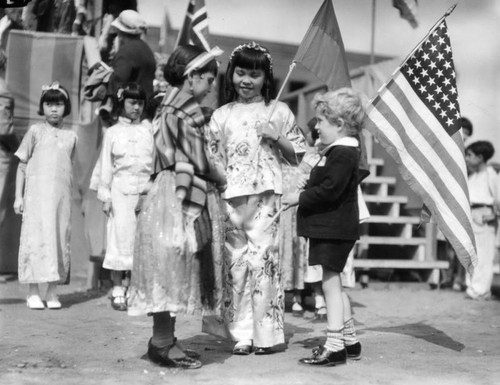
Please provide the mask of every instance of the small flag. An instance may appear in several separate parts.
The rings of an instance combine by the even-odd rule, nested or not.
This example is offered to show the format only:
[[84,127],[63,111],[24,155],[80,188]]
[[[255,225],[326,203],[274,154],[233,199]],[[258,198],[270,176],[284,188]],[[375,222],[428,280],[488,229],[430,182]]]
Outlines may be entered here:
[[293,61],[302,63],[307,68],[326,84],[331,91],[343,87],[350,87],[351,83],[347,64],[343,42],[333,7],[332,0],[325,0],[313,20],[300,45]]
[[207,12],[204,0],[190,0],[188,5],[187,12],[184,22],[179,32],[176,46],[190,44],[200,46],[209,52],[210,46],[208,39],[209,38],[208,19]]
[[420,197],[439,228],[453,247],[459,260],[470,273],[477,262],[475,239],[472,229],[472,225],[463,142],[460,130],[460,113],[451,45],[445,20],[449,10],[395,72],[389,82],[381,88],[367,110],[366,127],[394,159],[398,165],[402,177]]
[[402,18],[407,20],[413,28],[418,28],[418,21],[416,17],[418,4],[417,0],[393,0],[393,6],[398,9]]

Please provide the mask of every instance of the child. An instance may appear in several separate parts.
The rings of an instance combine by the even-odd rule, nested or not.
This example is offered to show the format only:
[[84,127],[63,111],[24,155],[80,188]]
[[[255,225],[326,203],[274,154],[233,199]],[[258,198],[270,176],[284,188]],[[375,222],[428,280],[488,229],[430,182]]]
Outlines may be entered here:
[[[289,108],[283,103],[272,100],[274,92],[274,82],[271,56],[268,50],[255,42],[237,46],[230,56],[225,80],[228,103],[215,111],[210,122],[211,133],[216,140],[210,147],[223,158],[227,182],[227,187],[223,196],[229,219],[226,224],[226,250],[228,254],[230,269],[228,284],[232,297],[226,301],[226,320],[232,339],[237,341],[232,353],[242,355],[249,355],[255,345],[255,354],[268,354],[272,352],[271,347],[284,342],[283,320],[284,310],[284,292],[281,284],[280,271],[278,225],[270,222],[280,207],[280,196],[283,192],[281,165],[285,160],[294,165],[298,163],[297,155],[304,152],[304,139]],[[270,116],[274,106],[274,113]]]
[[108,129],[105,133],[100,158],[94,170],[92,189],[97,189],[99,200],[103,202],[103,211],[108,216],[107,229],[107,244],[103,267],[110,270],[113,287],[111,295],[111,304],[114,310],[124,311],[127,309],[126,300],[126,289],[122,284],[124,273],[132,269],[134,242],[136,227],[136,210],[141,194],[145,195],[152,170],[153,148],[153,138],[151,125],[147,120],[141,121],[141,117],[146,101],[146,95],[143,89],[135,83],[128,83],[118,90],[116,97],[120,117],[118,123]]
[[156,155],[155,160],[156,176],[138,217],[128,315],[153,315],[153,333],[148,345],[148,358],[153,362],[162,366],[195,369],[202,366],[197,353],[180,348],[175,335],[176,314],[200,312],[205,305],[214,304],[213,295],[216,291],[202,275],[210,271],[210,226],[207,216],[207,202],[208,184],[206,179],[209,169],[205,148],[204,128],[205,120],[200,104],[207,94],[211,92],[219,69],[215,57],[220,53],[214,48],[210,53],[194,45],[180,45],[170,56],[164,70],[165,79],[170,83],[154,121]]
[[498,177],[493,168],[488,166],[487,162],[494,155],[494,146],[489,141],[477,141],[466,147],[466,163],[468,171],[468,183],[472,217],[472,224],[476,242],[478,262],[472,275],[466,274],[466,296],[472,299],[489,299],[491,295],[491,287],[493,279],[493,266],[495,251],[495,232],[497,223],[494,206],[498,203]]
[[302,192],[290,194],[282,199],[285,205],[299,205],[297,216],[298,234],[309,239],[309,265],[322,265],[323,271],[322,285],[325,298],[327,314],[327,338],[324,345],[314,349],[312,357],[300,359],[300,363],[319,366],[332,366],[345,363],[347,358],[360,359],[361,345],[357,339],[351,314],[351,307],[347,294],[343,291],[340,275],[344,268],[350,252],[359,236],[358,194],[360,153],[359,142],[356,138],[360,133],[365,115],[362,99],[360,95],[350,88],[343,88],[336,91],[314,96],[313,104],[318,122],[316,127],[322,144],[326,146],[321,153],[321,159],[311,171],[310,178]]
[[77,140],[76,134],[72,131],[63,128],[63,118],[71,113],[71,105],[68,91],[56,82],[47,87],[43,85],[38,114],[45,116],[46,122],[32,125],[25,135],[20,146],[15,154],[19,159],[16,181],[16,191],[14,205],[15,213],[23,215],[23,220],[20,240],[18,277],[20,283],[29,283],[29,292],[26,305],[31,309],[44,309],[45,305],[40,296],[39,283],[48,283],[46,301],[48,309],[60,309],[61,304],[56,293],[56,284],[69,284],[70,254],[71,190],[72,180],[72,160]]

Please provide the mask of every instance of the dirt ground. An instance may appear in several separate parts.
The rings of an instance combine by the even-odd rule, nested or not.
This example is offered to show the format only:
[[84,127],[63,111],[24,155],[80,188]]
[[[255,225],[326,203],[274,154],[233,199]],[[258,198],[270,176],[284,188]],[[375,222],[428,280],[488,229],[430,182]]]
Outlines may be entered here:
[[[201,316],[179,316],[177,323],[177,336],[185,346],[201,352],[203,367],[197,370],[168,369],[156,366],[144,358],[153,321],[147,317],[133,317],[111,309],[106,291],[86,291],[88,262],[81,239],[73,236],[73,248],[80,251],[73,254],[71,285],[60,287],[62,310],[28,310],[25,304],[27,288],[19,284],[15,276],[0,276],[0,385],[63,384],[67,385],[118,384],[122,385],[161,384],[232,384],[278,384],[392,385],[421,384],[452,385],[460,384],[481,385],[500,384],[500,275],[495,275],[494,300],[478,302],[464,298],[464,294],[448,290],[430,290],[428,284],[379,281],[372,281],[366,290],[358,286],[350,291],[358,334],[363,347],[362,359],[337,367],[313,368],[297,364],[298,359],[309,355],[311,348],[323,342],[326,324],[312,322],[313,312],[307,312],[300,318],[285,314],[286,343],[277,354],[265,356],[235,356],[231,354],[232,344],[201,332]],[[77,217],[73,230],[82,226]]]
[[[287,343],[280,352],[267,356],[232,356],[230,343],[202,333],[200,316],[181,316],[178,321],[178,337],[186,345],[201,352],[204,367],[187,371],[162,368],[151,364],[144,356],[152,325],[149,317],[133,317],[111,310],[105,291],[85,291],[85,275],[73,277],[73,283],[60,291],[64,309],[35,311],[25,308],[26,289],[12,278],[0,284],[0,385],[19,384],[180,384],[361,384],[474,384],[487,385],[500,384],[500,302],[496,300],[477,302],[463,298],[463,294],[447,290],[431,290],[423,283],[392,283],[372,282],[367,289],[355,288],[350,291],[363,352],[362,360],[337,367],[313,368],[299,365],[296,360],[309,354],[311,348],[323,341],[325,323],[312,323],[312,313],[308,311],[302,319],[286,313],[285,326]],[[496,281],[500,286],[500,276]]]

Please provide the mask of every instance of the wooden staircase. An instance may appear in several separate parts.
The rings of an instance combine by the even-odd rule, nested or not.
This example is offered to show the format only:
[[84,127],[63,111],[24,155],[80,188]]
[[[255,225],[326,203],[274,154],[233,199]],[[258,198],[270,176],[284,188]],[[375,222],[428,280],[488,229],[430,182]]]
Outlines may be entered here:
[[[354,261],[355,268],[362,269],[439,269],[448,268],[448,262],[436,260],[436,228],[434,224],[420,224],[420,217],[405,214],[404,206],[408,201],[408,197],[404,196],[393,195],[392,192],[397,181],[397,177],[380,175],[385,159],[373,158],[369,157],[368,162],[370,169],[370,174],[362,183],[363,194],[371,215],[369,219],[362,224],[362,235],[357,244],[357,256]],[[367,143],[367,149],[369,156],[371,153],[371,143]]]

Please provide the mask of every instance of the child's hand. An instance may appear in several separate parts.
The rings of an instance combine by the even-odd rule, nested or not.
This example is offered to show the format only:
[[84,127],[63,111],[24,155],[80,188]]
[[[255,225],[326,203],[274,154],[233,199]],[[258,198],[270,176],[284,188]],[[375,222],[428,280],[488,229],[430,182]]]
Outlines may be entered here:
[[283,196],[281,202],[283,207],[284,206],[286,210],[287,209],[290,207],[298,205],[299,199],[299,193],[297,192],[293,192],[295,193],[289,193]]
[[13,206],[14,210],[16,214],[20,215],[23,213],[24,209],[24,201],[22,197],[18,197],[20,198],[15,198],[15,200]]
[[111,202],[104,202],[103,205],[103,212],[108,216],[110,215],[112,210],[112,206]]
[[268,139],[273,142],[276,142],[280,137],[280,133],[275,130],[271,125],[269,122],[260,122],[256,124],[256,128],[257,134],[258,136],[263,138],[264,139]]
[[309,175],[308,175],[303,174],[299,176],[297,180],[297,189],[300,190],[305,188],[307,184],[309,179]]

